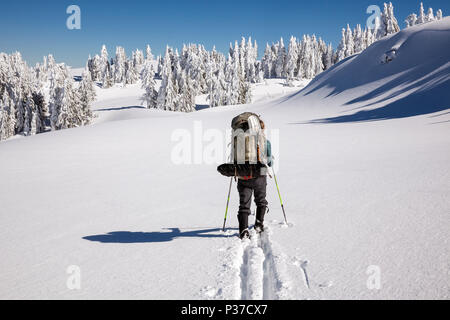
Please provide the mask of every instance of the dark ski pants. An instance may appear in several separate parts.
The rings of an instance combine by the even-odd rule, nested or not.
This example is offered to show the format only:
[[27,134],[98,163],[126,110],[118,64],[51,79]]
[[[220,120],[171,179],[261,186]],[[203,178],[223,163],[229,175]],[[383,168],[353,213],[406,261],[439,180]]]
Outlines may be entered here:
[[248,227],[248,217],[251,212],[251,204],[252,194],[254,194],[254,201],[257,207],[262,208],[266,208],[268,204],[266,197],[267,176],[265,175],[254,179],[246,180],[238,179],[237,190],[238,188],[240,202],[238,214],[239,226],[240,232]]

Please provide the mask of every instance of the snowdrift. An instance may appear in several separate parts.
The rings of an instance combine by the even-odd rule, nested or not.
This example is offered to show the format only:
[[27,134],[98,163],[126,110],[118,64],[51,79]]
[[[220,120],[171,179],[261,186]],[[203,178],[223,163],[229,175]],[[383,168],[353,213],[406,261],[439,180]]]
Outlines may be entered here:
[[383,39],[376,42],[360,54],[349,57],[334,66],[314,79],[306,88],[290,98],[290,103],[295,102],[299,104],[307,102],[325,100],[332,101],[334,106],[340,106],[346,114],[339,116],[315,120],[315,122],[348,122],[377,120],[409,117],[441,111],[450,108],[450,16],[442,20],[415,26]]

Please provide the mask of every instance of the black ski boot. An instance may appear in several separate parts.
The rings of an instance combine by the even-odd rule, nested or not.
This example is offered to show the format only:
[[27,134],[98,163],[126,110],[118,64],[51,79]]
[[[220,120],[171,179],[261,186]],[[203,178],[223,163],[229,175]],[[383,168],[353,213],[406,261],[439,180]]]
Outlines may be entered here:
[[249,239],[250,237],[250,235],[248,229],[248,214],[244,214],[238,214],[239,228],[239,238],[243,240],[245,239]]
[[258,233],[260,233],[264,231],[264,224],[263,226],[265,211],[266,213],[266,207],[258,207],[256,212],[255,231]]
[[241,240],[250,239],[250,235],[248,229],[246,229],[242,231],[239,236]]

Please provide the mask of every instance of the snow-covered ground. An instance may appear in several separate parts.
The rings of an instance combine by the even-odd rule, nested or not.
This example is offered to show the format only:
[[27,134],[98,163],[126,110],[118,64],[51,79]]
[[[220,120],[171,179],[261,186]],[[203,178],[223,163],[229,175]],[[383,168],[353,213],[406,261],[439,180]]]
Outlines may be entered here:
[[[0,148],[0,298],[25,298],[254,299],[419,299],[450,299],[450,293],[450,167],[450,19],[413,27],[376,43],[360,55],[351,57],[316,78],[304,89],[284,87],[275,80],[254,89],[255,104],[204,109],[187,115],[140,108],[140,85],[100,90],[94,108],[98,116],[94,125],[1,142]],[[217,163],[195,162],[196,148],[208,149],[208,133],[199,145],[197,135],[211,129],[226,132],[233,116],[248,110],[256,112],[265,120],[278,163],[277,177],[290,226],[285,226],[273,178],[268,181],[267,233],[243,244],[237,237],[238,194],[233,183],[226,233],[221,232],[229,180],[216,173]],[[173,152],[178,143],[173,139],[176,132],[190,133],[194,164],[175,164]],[[80,289],[68,289],[67,282],[73,280],[74,270],[80,271]],[[390,63],[381,63],[384,54],[393,48],[397,51]]]

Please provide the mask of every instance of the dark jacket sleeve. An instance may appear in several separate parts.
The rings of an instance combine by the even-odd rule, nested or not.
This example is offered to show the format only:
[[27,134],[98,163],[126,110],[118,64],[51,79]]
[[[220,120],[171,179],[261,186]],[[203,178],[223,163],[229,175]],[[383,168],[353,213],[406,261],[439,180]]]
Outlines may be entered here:
[[268,166],[271,167],[272,167],[273,161],[271,148],[271,144],[269,140],[267,140],[266,146],[267,162]]

